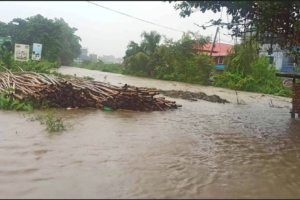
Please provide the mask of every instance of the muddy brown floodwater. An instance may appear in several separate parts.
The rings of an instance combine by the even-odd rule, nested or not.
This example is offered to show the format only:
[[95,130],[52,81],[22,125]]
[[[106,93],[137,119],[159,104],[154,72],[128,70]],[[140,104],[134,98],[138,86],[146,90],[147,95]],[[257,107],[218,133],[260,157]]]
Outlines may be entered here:
[[[146,87],[153,87],[164,90],[181,90],[195,92],[204,92],[210,95],[216,94],[232,103],[220,104],[199,100],[195,102],[167,97],[184,106],[180,109],[163,112],[142,112],[120,111],[109,112],[85,109],[75,110],[61,110],[56,114],[67,118],[75,125],[68,130],[57,134],[45,132],[45,126],[36,121],[28,121],[21,112],[0,111],[0,198],[300,198],[300,119],[290,119],[289,109],[291,99],[269,96],[253,93],[239,92],[239,98],[245,101],[247,105],[237,105],[235,92],[230,90],[173,82],[154,80],[68,67],[63,67],[58,70],[66,74],[77,74],[77,76],[91,76],[97,80],[110,82],[115,85],[127,84]],[[271,98],[274,105],[284,108],[270,107],[268,102]]]

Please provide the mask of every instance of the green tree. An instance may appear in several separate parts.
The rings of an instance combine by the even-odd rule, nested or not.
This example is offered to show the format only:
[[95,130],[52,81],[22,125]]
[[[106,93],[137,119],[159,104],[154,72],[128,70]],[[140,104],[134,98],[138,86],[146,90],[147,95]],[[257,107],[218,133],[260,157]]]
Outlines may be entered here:
[[143,51],[141,47],[136,43],[134,41],[130,41],[128,45],[127,44],[127,49],[125,53],[125,56],[123,58],[124,60],[130,57],[131,56],[136,55],[138,53]]
[[0,24],[0,37],[11,36],[13,43],[13,48],[15,43],[26,44],[31,45],[34,43],[39,43],[43,44],[42,57],[52,62],[55,62],[62,59],[63,64],[68,64],[75,58],[80,54],[80,49],[81,47],[79,43],[81,39],[74,34],[77,30],[76,28],[72,28],[62,19],[48,19],[40,15],[36,15],[25,19],[15,18],[10,22],[6,24],[2,22]]
[[148,33],[145,30],[143,33],[142,31],[141,37],[144,38],[142,42],[141,43],[141,47],[145,53],[149,55],[150,53],[154,53],[155,50],[159,43],[161,39],[161,35],[155,31],[152,31]]
[[259,58],[259,52],[258,54],[259,47],[259,43],[258,43],[254,41],[251,43],[246,43],[234,45],[233,49],[229,52],[228,53],[228,57],[227,55],[226,59],[227,67],[228,65],[227,71],[234,73],[240,74],[244,76],[250,75],[252,72],[252,64],[258,60]]
[[141,35],[143,39],[139,45],[133,41],[130,41],[127,47],[124,58],[124,64],[125,68],[130,70],[137,71],[142,71],[148,74],[148,76],[155,67],[157,63],[158,58],[158,54],[155,54],[155,51],[158,46],[161,39],[161,35],[155,31],[152,31],[148,33],[144,31]]
[[[252,26],[256,28],[256,34],[253,34],[253,38],[261,42],[269,42],[272,44],[278,44],[283,47],[287,47],[291,50],[296,46],[300,46],[299,41],[296,37],[300,29],[300,1],[183,1],[174,5],[174,8],[181,11],[179,16],[186,17],[191,15],[192,13],[200,11],[204,14],[206,11],[221,12],[224,7],[226,10],[227,14],[232,16],[231,22],[226,23],[221,20],[223,19],[211,20],[209,25],[201,25],[202,28],[206,28],[215,25],[225,26],[233,32],[232,36],[242,37],[244,32],[253,32]],[[273,50],[271,44],[270,53]],[[175,1],[169,1],[170,3]]]

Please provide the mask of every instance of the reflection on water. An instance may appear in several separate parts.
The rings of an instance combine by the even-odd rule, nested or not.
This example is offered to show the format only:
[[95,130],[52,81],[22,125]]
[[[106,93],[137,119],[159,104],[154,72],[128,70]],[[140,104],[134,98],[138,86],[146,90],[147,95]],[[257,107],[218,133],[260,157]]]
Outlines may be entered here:
[[[0,198],[7,198],[300,198],[300,176],[299,172],[300,162],[300,119],[291,119],[287,108],[279,109],[269,107],[267,103],[261,100],[242,106],[234,104],[217,104],[204,101],[192,102],[179,99],[173,99],[184,106],[182,108],[165,112],[138,112],[124,111],[106,112],[92,109],[66,110],[57,111],[60,116],[67,117],[75,125],[70,129],[60,134],[50,134],[45,131],[45,127],[36,121],[32,122],[26,120],[21,113],[0,111]],[[158,87],[160,82],[124,76],[129,84],[139,85],[152,87],[155,82]],[[73,68],[70,72],[80,75],[81,71]],[[93,72],[94,77],[102,76],[102,72]],[[113,76],[108,76],[109,81],[113,82]],[[184,87],[179,82],[175,87]],[[284,102],[280,105],[290,105]],[[116,83],[121,81],[117,78]]]

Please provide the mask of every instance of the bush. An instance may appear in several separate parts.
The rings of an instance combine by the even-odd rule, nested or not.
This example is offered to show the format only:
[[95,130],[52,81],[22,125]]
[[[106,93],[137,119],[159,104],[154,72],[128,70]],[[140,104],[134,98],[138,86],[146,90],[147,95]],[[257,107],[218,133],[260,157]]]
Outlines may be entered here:
[[[0,49],[0,67],[0,71],[5,71],[5,69],[6,67],[8,69],[13,72],[19,72],[22,70],[21,69],[25,71],[30,71],[40,73],[45,73],[49,74],[51,69],[59,68],[60,67],[60,63],[59,61],[52,63],[46,60],[37,61],[31,60],[27,61],[29,62],[24,62],[16,61],[14,60],[13,53],[9,51],[4,47],[4,50]],[[4,66],[5,68],[2,67],[1,66]]]
[[33,112],[34,109],[31,102],[25,102],[27,101],[21,102],[17,99],[15,99],[12,95],[8,94],[8,92],[12,92],[15,91],[11,88],[7,88],[9,89],[6,89],[7,93],[5,93],[0,94],[0,109],[6,110],[23,111]]
[[270,65],[268,58],[261,57],[251,65],[251,75],[244,76],[240,73],[234,73],[226,71],[221,74],[215,78],[215,86],[227,88],[236,90],[254,92],[258,92],[268,94],[272,94],[280,96],[288,97],[292,97],[292,89],[286,88],[282,85],[282,78],[275,76],[276,71],[274,65]]
[[4,46],[2,50],[0,47],[0,64],[5,66],[6,68],[10,69],[12,66],[14,62],[13,53],[6,48],[6,46]]
[[63,120],[62,118],[56,118],[53,113],[49,113],[48,115],[47,113],[46,120],[47,130],[51,132],[57,132],[61,131],[66,130],[66,126],[64,125]]
[[50,61],[45,60],[37,61],[30,60],[27,62],[22,62],[14,61],[13,67],[13,71],[20,71],[19,67],[20,67],[25,71],[30,71],[40,73],[45,73],[49,74],[51,69],[59,68],[59,66],[57,62],[53,63],[48,62]]
[[104,63],[100,60],[99,59],[97,63],[92,63],[89,61],[84,61],[84,62],[80,64],[72,63],[71,66],[83,68],[92,70],[96,70],[106,72],[114,73],[118,73],[122,74],[124,72],[124,68],[122,64],[106,64]]

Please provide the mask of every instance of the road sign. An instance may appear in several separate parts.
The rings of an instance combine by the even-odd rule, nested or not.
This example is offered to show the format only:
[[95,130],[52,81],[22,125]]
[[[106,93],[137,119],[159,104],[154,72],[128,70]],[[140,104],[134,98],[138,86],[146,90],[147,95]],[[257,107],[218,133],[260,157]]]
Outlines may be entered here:
[[284,87],[285,87],[289,88],[293,86],[293,80],[291,79],[285,79],[283,82]]

